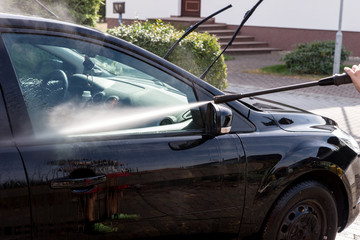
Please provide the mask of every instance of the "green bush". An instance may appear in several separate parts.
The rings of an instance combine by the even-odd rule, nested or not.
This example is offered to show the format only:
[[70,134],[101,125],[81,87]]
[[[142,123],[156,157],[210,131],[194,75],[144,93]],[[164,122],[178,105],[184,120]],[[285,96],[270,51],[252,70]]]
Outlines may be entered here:
[[[143,22],[137,21],[130,25],[124,25],[111,29],[106,30],[108,33],[137,45],[161,57],[163,57],[175,42],[180,38],[184,31],[175,29],[172,25],[159,21],[153,22],[147,21]],[[221,51],[220,46],[215,37],[207,33],[193,32],[183,39],[168,58],[169,61],[179,66],[197,76],[202,74]],[[209,72],[204,80],[216,87],[223,90],[227,87],[226,72],[227,68],[223,56],[221,56]]]
[[[66,0],[62,1],[56,0],[39,0],[43,5],[62,20],[67,21],[74,22],[79,24],[91,26],[95,26],[98,19],[98,14],[101,4],[104,4],[105,0]],[[9,13],[27,15],[33,15],[48,18],[55,18],[49,12],[38,4],[33,0],[1,0],[3,10],[1,11]]]
[[[291,73],[304,74],[332,74],[333,68],[334,55],[335,41],[316,41],[297,45],[295,49],[291,52],[285,55],[282,59]],[[341,57],[341,64],[347,59],[351,52],[347,52],[342,46]]]

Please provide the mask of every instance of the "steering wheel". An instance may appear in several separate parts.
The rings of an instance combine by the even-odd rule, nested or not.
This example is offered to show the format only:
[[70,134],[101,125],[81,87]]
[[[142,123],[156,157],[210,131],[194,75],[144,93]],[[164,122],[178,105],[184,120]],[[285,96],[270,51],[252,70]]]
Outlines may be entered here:
[[52,102],[57,102],[62,101],[66,98],[68,91],[69,86],[68,79],[66,73],[62,70],[58,69],[51,72],[44,77],[42,81],[42,88],[44,89],[46,97],[50,99],[48,100]]

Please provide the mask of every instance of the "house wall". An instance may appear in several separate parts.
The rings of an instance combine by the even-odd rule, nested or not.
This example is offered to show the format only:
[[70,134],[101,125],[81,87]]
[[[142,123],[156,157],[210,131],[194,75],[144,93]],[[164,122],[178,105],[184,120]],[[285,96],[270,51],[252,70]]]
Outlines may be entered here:
[[[338,31],[322,30],[301,29],[289,28],[261,27],[253,26],[244,26],[241,31],[241,34],[255,37],[255,39],[268,42],[271,47],[278,48],[282,50],[292,50],[297,44],[304,43],[312,41],[316,41],[335,40],[336,32]],[[360,32],[342,31],[343,36],[342,43],[346,50],[351,52],[351,56],[360,56]]]
[[[255,12],[245,25],[250,26],[273,27],[282,28],[314,29],[323,30],[338,30],[340,6],[340,0],[264,0],[259,6]],[[220,1],[210,0],[201,0],[201,16],[206,16],[218,9],[222,8],[231,3],[233,7],[215,17],[216,21],[236,25],[240,23],[246,11],[252,8],[258,0],[235,1],[231,0],[224,0]],[[360,32],[360,15],[358,9],[359,0],[344,0],[343,7],[343,13],[342,30],[349,31],[355,31]]]
[[[268,41],[271,47],[276,47],[285,50],[291,50],[295,44],[317,40],[335,40],[335,35],[339,26],[340,0],[264,0],[259,6],[241,31],[242,34],[248,34],[253,36],[260,41]],[[181,0],[119,0],[126,2],[124,19],[133,19],[137,18],[143,20],[150,18],[160,18],[169,17],[173,15],[180,16],[181,12]],[[217,23],[226,23],[235,29],[242,20],[246,11],[252,8],[259,0],[224,0],[220,1],[216,0],[201,0],[201,16],[205,17],[226,6],[232,3],[232,8],[229,9],[215,17]],[[343,15],[342,20],[343,44],[348,51],[351,51],[353,56],[360,56],[360,15],[358,9],[358,0],[343,0]],[[107,0],[107,17],[109,26],[113,26],[117,24],[118,15],[112,13],[112,2],[118,0]]]
[[169,17],[172,15],[178,16],[182,13],[180,12],[181,8],[181,0],[156,0],[152,1],[148,0],[106,0],[106,18],[118,19],[119,14],[113,13],[113,2],[125,2],[125,12],[126,13],[122,14],[123,19],[134,19],[145,20],[149,18],[158,18]]
[[[260,5],[253,15],[245,25],[252,26],[287,28],[330,30],[338,30],[340,0],[265,0]],[[125,2],[125,14],[123,14],[123,19],[139,19],[144,20],[148,18],[158,18],[169,17],[173,15],[180,16],[181,12],[181,0],[106,0],[106,10],[107,18],[118,18],[118,14],[114,14],[112,8],[114,4],[111,3],[120,1]],[[250,9],[259,0],[242,0],[244,1],[224,0],[220,1],[214,0],[201,0],[201,16],[205,17],[231,3],[233,7],[216,16],[216,21],[236,25],[240,23],[246,11]],[[342,29],[345,31],[353,31],[360,32],[360,16],[358,8],[358,0],[344,0]]]
[[[339,26],[340,0],[274,0],[272,1],[263,1],[241,31],[242,34],[254,36],[256,40],[267,41],[271,47],[279,48],[283,50],[292,50],[296,44],[314,41],[334,40]],[[346,50],[350,51],[352,56],[360,56],[360,15],[356,6],[359,0],[343,0],[342,30],[343,38],[343,44]],[[232,3],[233,7],[215,18],[217,22],[225,22],[232,25],[235,30],[236,25],[240,23],[246,11],[250,9],[258,0],[252,0],[250,1]],[[207,15],[212,11],[209,7],[210,3],[216,4],[214,0],[202,0],[202,15]],[[223,5],[230,4],[231,0],[223,0],[222,4],[217,3],[219,8]],[[238,14],[238,20],[234,18],[236,11]]]

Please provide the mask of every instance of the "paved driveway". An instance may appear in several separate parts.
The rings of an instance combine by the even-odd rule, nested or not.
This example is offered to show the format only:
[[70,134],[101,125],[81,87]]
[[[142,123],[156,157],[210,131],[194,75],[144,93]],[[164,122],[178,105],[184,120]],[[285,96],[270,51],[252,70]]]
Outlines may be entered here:
[[[263,95],[262,97],[288,104],[318,114],[331,118],[336,121],[343,130],[349,133],[360,143],[360,95],[351,84],[339,86],[314,87],[273,94]],[[251,55],[237,56],[235,60],[227,61],[228,71],[228,80],[229,86],[227,90],[239,93],[244,93],[262,89],[301,83],[310,80],[304,79],[299,79],[266,75],[244,73],[245,70],[256,69],[265,66],[277,64],[281,63],[282,52],[274,52],[276,53],[261,55]],[[358,217],[354,223],[344,231],[337,236],[336,240],[360,239],[360,217]],[[347,64],[360,64],[360,59],[353,59]]]

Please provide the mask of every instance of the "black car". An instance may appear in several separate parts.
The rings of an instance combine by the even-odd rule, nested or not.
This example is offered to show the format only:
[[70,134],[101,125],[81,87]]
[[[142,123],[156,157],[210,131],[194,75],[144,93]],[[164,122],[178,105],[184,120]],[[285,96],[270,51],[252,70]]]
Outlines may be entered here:
[[360,182],[359,146],[353,138],[338,128],[333,120],[289,107],[253,98],[214,105],[213,97],[224,93],[167,61],[124,41],[92,29],[57,21],[9,15],[0,15],[0,130],[0,239],[75,239],[194,238],[291,239],[332,239],[355,219],[359,212]]

